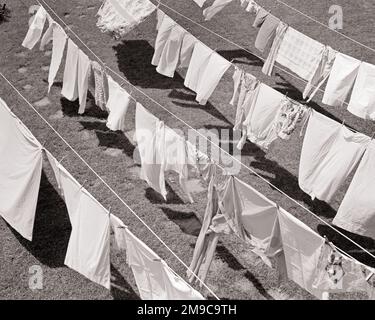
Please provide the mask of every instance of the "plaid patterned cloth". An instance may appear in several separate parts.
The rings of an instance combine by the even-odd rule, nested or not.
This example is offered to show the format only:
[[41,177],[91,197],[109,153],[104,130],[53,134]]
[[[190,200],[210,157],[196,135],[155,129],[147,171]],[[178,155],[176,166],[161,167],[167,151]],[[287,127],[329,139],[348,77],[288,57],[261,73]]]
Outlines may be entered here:
[[305,80],[310,80],[312,77],[320,61],[324,49],[324,45],[299,32],[293,28],[289,27],[284,36],[277,54],[276,61],[289,69]]

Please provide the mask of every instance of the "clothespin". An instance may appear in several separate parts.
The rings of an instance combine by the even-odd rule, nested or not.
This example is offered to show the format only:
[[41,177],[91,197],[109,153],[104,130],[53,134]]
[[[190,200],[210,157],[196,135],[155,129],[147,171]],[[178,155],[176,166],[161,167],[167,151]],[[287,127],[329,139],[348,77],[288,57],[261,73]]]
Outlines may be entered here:
[[68,155],[64,155],[59,162],[60,165],[61,163]]
[[375,130],[372,134],[371,139],[372,141],[374,139],[375,135]]
[[345,123],[345,119],[343,119],[342,124],[343,127]]
[[111,206],[109,206],[108,212],[108,216],[110,219],[111,213]]

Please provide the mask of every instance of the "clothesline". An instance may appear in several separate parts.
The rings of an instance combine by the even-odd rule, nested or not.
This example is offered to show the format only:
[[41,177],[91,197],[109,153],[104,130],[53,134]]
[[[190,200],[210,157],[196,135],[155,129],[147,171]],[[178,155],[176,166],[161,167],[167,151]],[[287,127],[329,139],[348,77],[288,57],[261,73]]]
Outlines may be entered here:
[[[172,8],[158,0],[158,4],[162,5],[172,11],[178,15],[182,17],[205,30],[230,43],[248,53],[256,57],[264,62],[266,59],[263,58],[249,50],[240,45],[225,37],[206,27],[198,22],[195,21],[181,13]],[[275,64],[275,66],[274,67],[284,72],[294,78],[306,84],[308,83],[308,81]],[[319,92],[324,93],[324,90],[315,86],[312,86],[312,88],[317,88]],[[338,99],[338,101],[344,103],[342,104],[347,105],[349,104],[345,101]],[[358,132],[358,131],[353,129],[353,131]]]
[[[151,101],[159,106],[164,110],[170,114],[175,118],[194,131],[199,135],[208,141],[214,146],[228,155],[242,166],[282,194],[290,200],[299,206],[312,215],[317,219],[356,246],[373,258],[375,259],[375,255],[350,238],[333,226],[307,208],[291,197],[279,188],[273,184],[263,177],[250,167],[246,165],[239,160],[221,147],[213,142],[189,124],[162,105],[148,95],[143,91],[132,84],[129,81],[114,70],[107,66],[85,43],[65,22],[44,0],[41,0],[72,33],[103,65],[107,69],[127,83]],[[36,1],[41,5],[43,4],[38,0]]]
[[303,12],[284,2],[279,0],[274,0],[275,2],[280,3],[289,8],[313,21],[318,24],[342,36],[356,44],[361,46],[373,52],[375,52],[375,49],[368,46],[336,30],[331,28],[327,25],[306,14]]
[[0,71],[0,76],[5,80],[32,109],[54,132],[73,152],[94,174],[121,202],[150,232],[159,240],[161,244],[165,246],[170,253],[191,273],[217,300],[220,300],[218,296],[192,271],[174,252],[147,224],[118,194],[86,161],[69,143],[43,116],[22,94]]

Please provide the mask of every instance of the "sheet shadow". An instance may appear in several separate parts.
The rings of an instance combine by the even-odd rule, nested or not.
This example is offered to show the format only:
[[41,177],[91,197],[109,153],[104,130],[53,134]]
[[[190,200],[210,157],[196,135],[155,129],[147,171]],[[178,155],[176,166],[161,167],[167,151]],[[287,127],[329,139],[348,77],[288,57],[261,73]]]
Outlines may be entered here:
[[71,226],[66,206],[64,201],[47,178],[43,170],[42,174],[34,225],[33,238],[32,243],[25,239],[12,229],[12,231],[20,243],[35,257],[43,264],[51,268],[55,268],[64,266],[65,257],[71,232]]
[[139,296],[133,289],[130,285],[124,278],[118,270],[111,264],[111,294],[115,300],[140,300]]
[[107,129],[106,123],[97,121],[80,121],[80,123],[85,129],[90,131],[94,130],[97,137],[99,141],[99,146],[103,146],[109,148],[115,148],[121,150],[129,157],[133,158],[135,147],[129,140],[126,136],[122,131],[111,131],[108,127]]
[[231,125],[231,122],[217,109],[208,101],[205,105],[200,105],[195,99],[195,93],[191,91],[191,93],[187,93],[180,90],[176,90],[174,89],[169,93],[168,97],[174,99],[179,99],[184,101],[188,101],[190,103],[173,100],[172,101],[175,105],[188,109],[200,109],[206,112],[217,119],[222,121],[230,125]]
[[167,192],[167,197],[166,195],[167,200],[165,201],[161,194],[156,191],[150,187],[147,188],[145,192],[145,197],[153,204],[185,204],[185,203],[177,194],[168,183],[165,179],[165,184]]
[[[98,106],[96,106],[94,97],[92,96],[90,92],[88,92],[87,101],[85,111],[83,115],[86,116],[101,119],[107,119],[108,115],[109,114],[105,111],[101,110]],[[79,104],[79,103],[78,99],[74,101],[70,101],[63,97],[60,100],[63,114],[66,116],[71,117],[75,117],[82,116],[78,114]]]
[[168,218],[178,225],[182,232],[193,236],[198,237],[201,227],[202,226],[200,221],[196,216],[194,212],[188,212],[172,210],[172,209],[165,207],[161,207],[161,209]]
[[154,52],[154,48],[145,40],[126,40],[128,41],[123,41],[119,44],[112,47],[116,53],[117,61],[119,69],[125,76],[128,81],[132,84],[144,88],[167,89],[178,88],[184,88],[183,79],[176,72],[174,78],[170,78],[162,75],[156,72],[155,68],[151,63]]
[[[249,65],[258,67],[262,67],[263,65],[263,61],[254,55],[242,49],[238,49],[234,50],[218,50],[217,53],[224,57],[226,59],[230,61],[233,59],[232,63],[237,63]],[[241,58],[245,58],[247,60],[237,60]]]

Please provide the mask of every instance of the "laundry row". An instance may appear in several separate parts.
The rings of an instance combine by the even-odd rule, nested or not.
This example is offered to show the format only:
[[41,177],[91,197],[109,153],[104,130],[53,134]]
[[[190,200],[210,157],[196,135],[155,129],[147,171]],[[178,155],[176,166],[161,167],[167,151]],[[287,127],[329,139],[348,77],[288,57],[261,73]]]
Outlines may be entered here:
[[[364,119],[375,120],[375,93],[373,89],[375,85],[375,66],[342,53],[307,36],[288,25],[252,0],[240,0],[241,4],[248,12],[257,14],[252,27],[259,28],[255,42],[255,46],[260,52],[269,53],[262,69],[263,73],[271,76],[275,62],[288,69],[307,82],[303,96],[309,102],[328,79],[324,92],[322,102],[328,106],[341,107],[348,102],[347,110],[357,116]],[[202,12],[209,21],[213,14],[207,16],[207,12],[217,13],[234,0],[215,0],[213,4]],[[206,0],[194,0],[201,8]]]
[[142,299],[162,300],[191,299],[204,299],[202,295],[195,290],[180,277],[154,252],[147,245],[137,238],[121,220],[107,210],[47,151],[9,108],[4,101],[0,99],[0,119],[1,124],[0,145],[0,214],[10,226],[28,240],[32,241],[35,216],[43,164],[43,154],[45,154],[51,167],[54,173],[61,196],[65,201],[71,225],[71,231],[64,264],[93,281],[110,290],[111,273],[110,268],[110,237],[112,228],[114,234],[116,249],[126,252],[127,262],[132,270]]
[[[375,270],[358,262],[340,251],[336,247],[296,218],[247,184],[235,177],[221,174],[215,168],[211,173],[211,178],[208,190],[208,200],[201,230],[197,240],[190,269],[204,281],[209,271],[219,239],[223,235],[233,234],[244,241],[269,267],[276,269],[280,280],[288,278],[293,281],[319,299],[327,299],[326,293],[341,293],[354,292],[367,294],[369,299],[375,299]],[[190,281],[195,280],[191,276]]]
[[[309,108],[285,96],[276,90],[259,81],[252,75],[235,66],[233,75],[234,91],[230,104],[237,106],[234,130],[242,131],[242,137],[236,146],[241,150],[247,139],[266,150],[277,138],[288,139],[300,122],[308,124],[301,153],[299,173],[299,187],[313,198],[329,202],[333,199],[336,193],[360,162],[360,165],[333,223],[345,230],[369,237],[375,238],[375,202],[371,196],[375,185],[369,178],[375,170],[371,165],[373,142],[368,136],[353,132],[348,128]],[[196,175],[199,167],[195,153],[198,148],[169,128],[161,121],[137,105],[136,120],[136,135],[142,162],[142,178],[166,199],[167,194],[164,175],[166,171],[175,171],[179,176],[180,185],[189,201],[194,202],[186,184],[189,177]],[[183,29],[164,13],[158,9],[158,34],[153,62],[159,61],[158,70],[172,70],[170,77],[179,63],[185,66],[189,64],[188,74],[191,66],[200,72],[210,65],[200,51],[196,56],[197,66],[193,62],[196,49],[186,43],[201,47],[207,47]],[[91,66],[93,77],[95,95],[97,104],[109,112],[107,127],[113,130],[124,130],[126,112],[131,102],[136,101],[95,62],[90,62],[84,65]],[[69,99],[74,99],[79,87],[77,84],[81,68],[75,67],[74,60],[79,65],[79,56],[86,56],[69,38],[62,94]],[[34,39],[31,44],[35,45],[42,34],[42,30],[36,33],[34,27],[39,13],[45,10],[40,7],[25,39]],[[177,50],[168,51],[173,47],[171,32],[175,28],[183,30]],[[212,79],[218,82],[215,72],[211,71],[204,77],[198,78],[198,82],[208,85]],[[210,57],[214,60],[213,66],[217,65],[217,60],[226,60],[211,49]],[[51,25],[55,25],[57,30],[63,29],[45,13]],[[170,26],[169,33],[160,32],[164,26]],[[33,37],[28,36],[32,32],[38,35]],[[70,72],[71,67],[79,72]],[[49,32],[48,28],[41,42]],[[360,196],[354,196],[361,189]],[[79,109],[84,111],[82,107],[83,99]],[[175,57],[171,60],[167,61],[171,56]],[[171,52],[178,52],[173,56]],[[327,130],[321,131],[324,126]]]

